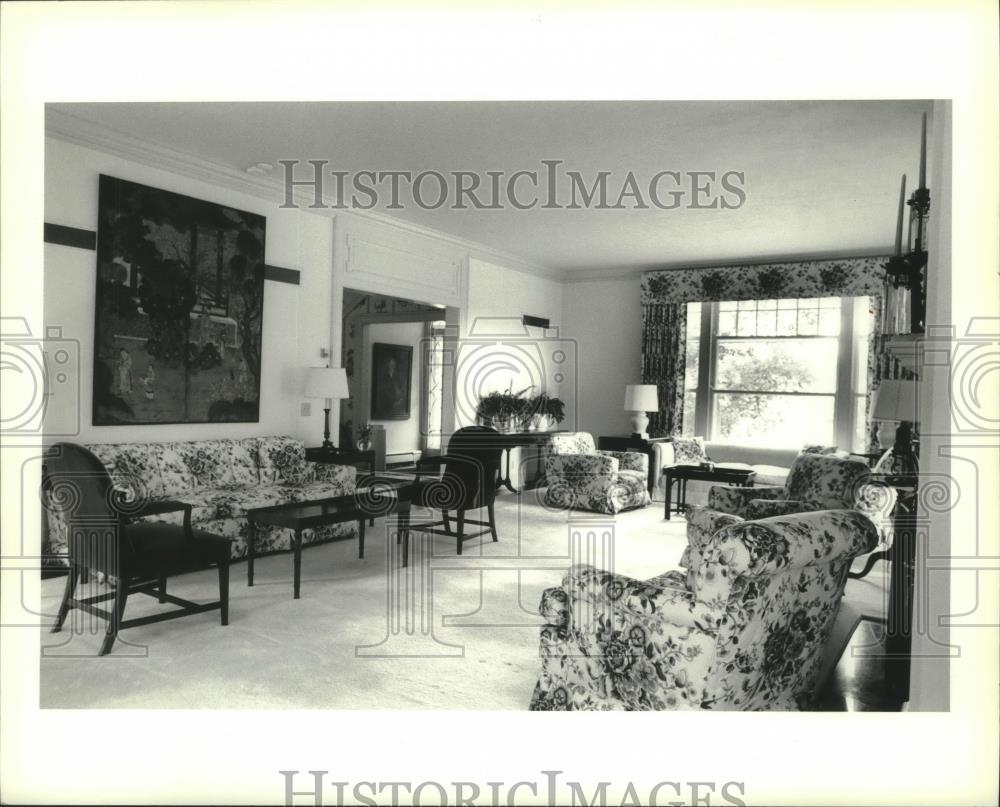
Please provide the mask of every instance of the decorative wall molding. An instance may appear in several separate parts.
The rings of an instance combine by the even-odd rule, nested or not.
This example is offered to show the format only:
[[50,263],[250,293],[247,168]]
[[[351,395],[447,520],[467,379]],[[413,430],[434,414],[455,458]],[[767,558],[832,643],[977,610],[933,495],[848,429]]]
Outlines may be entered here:
[[343,231],[344,267],[343,286],[406,298],[426,303],[463,306],[466,282],[467,253],[431,237],[416,234],[404,229],[363,219],[345,218]]

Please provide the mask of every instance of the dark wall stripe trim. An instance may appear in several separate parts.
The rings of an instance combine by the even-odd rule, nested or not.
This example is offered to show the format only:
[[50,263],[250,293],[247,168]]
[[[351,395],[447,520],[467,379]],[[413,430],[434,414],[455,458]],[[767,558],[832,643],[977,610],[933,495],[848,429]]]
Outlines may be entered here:
[[96,232],[62,225],[45,222],[44,227],[44,241],[47,243],[92,250],[96,249]]
[[264,267],[264,276],[265,280],[269,280],[297,285],[300,285],[300,271],[266,265]]
[[[45,243],[92,250],[96,250],[96,232],[47,222],[44,225],[44,239]],[[264,279],[298,285],[300,284],[300,271],[266,265],[264,265]]]

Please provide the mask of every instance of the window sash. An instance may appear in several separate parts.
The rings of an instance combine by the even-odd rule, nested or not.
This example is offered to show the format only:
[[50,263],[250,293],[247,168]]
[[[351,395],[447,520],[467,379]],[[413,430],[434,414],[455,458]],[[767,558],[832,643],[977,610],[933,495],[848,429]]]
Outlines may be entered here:
[[[718,439],[715,425],[715,396],[729,394],[780,395],[817,397],[832,397],[834,401],[834,426],[832,438],[836,445],[853,450],[864,447],[856,445],[856,438],[863,430],[858,422],[859,412],[858,397],[867,397],[867,389],[855,389],[855,382],[862,380],[861,363],[867,363],[867,340],[855,332],[860,323],[855,321],[856,298],[851,297],[837,298],[811,298],[800,300],[785,297],[764,309],[768,313],[777,310],[829,310],[839,308],[839,333],[744,335],[734,334],[718,335],[719,314],[725,305],[726,310],[748,310],[747,302],[754,303],[752,310],[760,310],[758,301],[728,301],[700,303],[700,320],[697,386],[693,388],[685,385],[685,393],[695,393],[694,432],[711,440]],[[773,341],[788,339],[837,339],[836,388],[831,392],[791,392],[779,390],[738,390],[719,387],[716,382],[719,343],[729,341],[757,340]]]

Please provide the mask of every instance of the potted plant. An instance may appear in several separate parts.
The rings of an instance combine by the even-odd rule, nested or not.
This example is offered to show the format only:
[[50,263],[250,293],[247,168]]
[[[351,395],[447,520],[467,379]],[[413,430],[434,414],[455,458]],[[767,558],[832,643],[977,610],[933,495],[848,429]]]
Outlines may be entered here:
[[528,401],[522,396],[532,387],[529,387],[514,393],[510,388],[502,392],[491,392],[480,398],[476,413],[477,421],[482,425],[489,425],[503,433],[510,433],[522,427]]
[[561,423],[565,418],[565,406],[563,401],[557,397],[550,396],[543,393],[539,398],[541,399],[539,403],[540,427],[543,430],[548,430],[555,424]]

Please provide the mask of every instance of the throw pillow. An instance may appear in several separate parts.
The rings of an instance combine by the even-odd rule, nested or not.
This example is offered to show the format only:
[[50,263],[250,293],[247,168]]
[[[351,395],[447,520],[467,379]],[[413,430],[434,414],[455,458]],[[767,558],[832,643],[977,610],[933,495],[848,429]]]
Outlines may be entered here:
[[678,465],[696,465],[706,460],[703,437],[683,438],[679,437],[673,439],[674,455],[674,463]]

